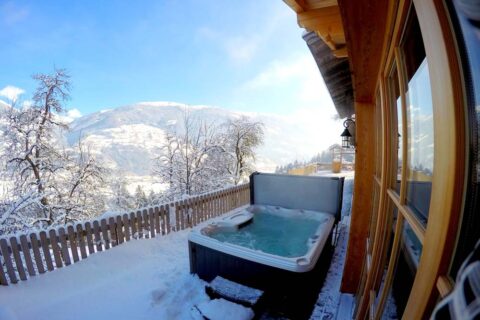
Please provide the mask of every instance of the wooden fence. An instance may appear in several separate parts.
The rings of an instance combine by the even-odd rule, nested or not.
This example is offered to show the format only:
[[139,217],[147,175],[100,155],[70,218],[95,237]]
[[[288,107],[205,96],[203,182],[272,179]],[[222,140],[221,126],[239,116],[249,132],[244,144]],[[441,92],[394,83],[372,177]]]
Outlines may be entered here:
[[0,285],[6,285],[26,280],[30,277],[70,265],[86,258],[92,254],[106,250],[134,239],[151,238],[192,227],[202,222],[249,203],[250,199],[250,192],[248,183],[231,188],[194,197],[184,200],[153,207],[140,209],[134,212],[124,214],[43,231],[0,239]]

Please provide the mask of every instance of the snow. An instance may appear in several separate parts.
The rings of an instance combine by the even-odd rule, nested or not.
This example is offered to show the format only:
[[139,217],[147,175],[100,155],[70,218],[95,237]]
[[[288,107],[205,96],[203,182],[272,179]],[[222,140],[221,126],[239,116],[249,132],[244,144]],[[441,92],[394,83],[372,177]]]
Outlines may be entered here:
[[249,320],[254,317],[254,313],[251,308],[247,308],[242,306],[228,301],[224,299],[214,299],[214,300],[203,302],[198,305],[198,309],[201,313],[203,315],[209,319],[214,320],[222,320],[226,319],[233,320]]
[[248,303],[248,305],[252,305],[256,304],[263,294],[263,291],[242,285],[228,280],[219,276],[217,276],[210,284],[210,286],[216,294],[217,293],[234,301],[238,301]]
[[311,319],[334,319],[339,310],[341,294],[340,291],[340,287],[345,259],[348,240],[348,233],[350,222],[350,217],[351,203],[353,188],[353,180],[349,174],[345,181],[342,210],[342,220],[338,223],[339,233],[338,240],[326,278],[311,316]]
[[204,291],[205,282],[189,273],[187,236],[189,231],[185,230],[162,237],[136,240],[89,257],[88,259],[58,270],[0,290],[0,318],[9,320],[32,319],[163,319],[191,319],[190,310],[193,305],[210,300]]
[[[224,300],[210,300],[205,291],[205,283],[196,276],[189,273],[188,246],[188,238],[189,229],[160,237],[134,240],[101,253],[92,255],[87,259],[66,267],[30,279],[0,290],[0,319],[12,320],[29,319],[144,319],[201,319],[197,309],[193,308],[196,304],[202,313],[212,319],[249,319],[254,315],[250,309],[234,305]],[[342,295],[339,291],[347,245],[353,180],[347,177],[345,184],[343,211],[343,218],[339,225],[340,233],[330,268],[310,319],[333,319],[338,313],[343,306],[340,302]],[[387,314],[392,314],[390,299]]]
[[339,307],[341,295],[340,288],[348,239],[349,216],[343,218],[339,225],[340,234],[338,240],[328,273],[311,316],[311,319],[334,319]]

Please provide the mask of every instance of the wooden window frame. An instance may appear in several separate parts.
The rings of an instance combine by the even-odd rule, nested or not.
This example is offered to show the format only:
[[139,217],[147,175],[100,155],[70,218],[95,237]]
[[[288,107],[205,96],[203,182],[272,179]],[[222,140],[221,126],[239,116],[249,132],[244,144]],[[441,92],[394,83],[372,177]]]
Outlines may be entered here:
[[[356,318],[363,319],[368,315],[375,319],[380,319],[393,281],[402,241],[404,220],[408,223],[422,244],[423,248],[411,292],[403,315],[403,319],[420,319],[428,316],[439,293],[443,297],[452,289],[453,280],[447,276],[452,259],[462,209],[466,164],[465,97],[454,32],[449,21],[448,10],[443,0],[400,0],[397,8],[393,7],[388,25],[393,29],[392,41],[386,41],[377,88],[381,94],[382,116],[382,160],[380,178],[377,172],[373,182],[380,186],[378,201],[377,222],[370,265],[360,287]],[[425,50],[428,63],[432,94],[434,125],[434,168],[428,225],[424,226],[406,204],[408,135],[405,91],[407,83],[405,74],[403,54],[399,47],[410,10],[416,11],[423,37]],[[390,134],[391,130],[390,103],[386,89],[389,69],[395,63],[397,67],[402,103],[403,150],[400,195],[394,190],[388,180],[392,175],[391,155],[394,137]],[[398,209],[393,243],[384,284],[376,306],[374,297],[379,277],[383,272],[385,265],[381,255],[385,252],[385,232],[391,232],[392,228],[388,226],[387,212],[389,202]]]

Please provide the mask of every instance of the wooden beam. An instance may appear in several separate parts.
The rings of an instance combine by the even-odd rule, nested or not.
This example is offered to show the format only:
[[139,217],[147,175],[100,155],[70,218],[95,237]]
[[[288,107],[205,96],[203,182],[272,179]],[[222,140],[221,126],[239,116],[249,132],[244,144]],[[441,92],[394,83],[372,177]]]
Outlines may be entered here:
[[333,51],[333,55],[338,58],[344,58],[348,57],[347,47],[345,46],[343,46]]
[[304,0],[305,3],[307,7],[307,10],[318,9],[319,9],[332,6],[337,6],[338,4],[337,0]]
[[332,6],[330,7],[320,8],[297,13],[297,17],[299,25],[307,29],[311,30],[326,29],[324,28],[330,29],[330,33],[343,32],[342,19],[341,21],[340,11],[338,6]]
[[305,0],[282,0],[297,13],[305,11],[308,8],[306,2],[305,4]]
[[352,204],[351,220],[347,252],[343,274],[341,288],[341,292],[350,293],[356,293],[360,280],[364,258],[366,251],[366,239],[368,234],[370,217],[372,210],[373,178],[375,163],[374,159],[375,155],[375,144],[371,142],[375,140],[375,109],[372,103],[364,103],[356,102],[355,106],[357,138],[357,144],[355,158],[355,173],[354,196]]

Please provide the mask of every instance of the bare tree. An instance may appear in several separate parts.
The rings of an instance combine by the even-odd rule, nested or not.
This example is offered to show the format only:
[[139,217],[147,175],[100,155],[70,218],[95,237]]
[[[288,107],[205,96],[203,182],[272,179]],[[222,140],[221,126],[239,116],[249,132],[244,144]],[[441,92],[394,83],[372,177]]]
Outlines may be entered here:
[[264,134],[264,126],[262,122],[252,121],[249,117],[243,116],[239,118],[230,120],[226,124],[226,131],[225,138],[227,151],[230,157],[230,161],[227,162],[227,169],[232,178],[235,185],[247,179],[253,170],[253,165],[255,161],[255,149],[263,144]]
[[187,106],[182,112],[181,127],[177,130],[170,127],[170,131],[166,135],[166,142],[161,150],[161,154],[156,160],[156,167],[155,172],[163,183],[168,184],[169,189],[167,190],[168,198],[172,199],[204,192],[223,185],[218,170],[224,166],[213,163],[223,156],[224,150],[222,143],[222,136],[220,133],[220,127],[213,123],[209,123],[192,116]]

